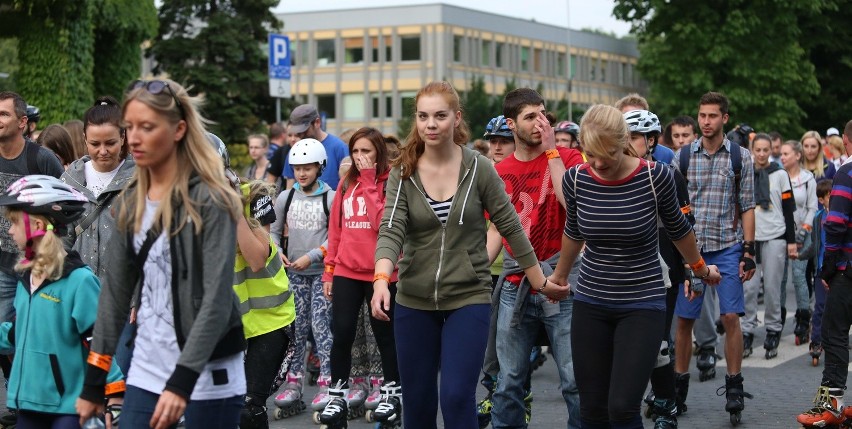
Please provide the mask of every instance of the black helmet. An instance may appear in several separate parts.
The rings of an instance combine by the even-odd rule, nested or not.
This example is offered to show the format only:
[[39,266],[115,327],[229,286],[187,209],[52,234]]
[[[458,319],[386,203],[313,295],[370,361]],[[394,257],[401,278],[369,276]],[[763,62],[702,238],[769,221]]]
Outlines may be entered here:
[[69,185],[54,177],[45,175],[30,175],[21,178],[11,184],[4,192],[0,193],[0,206],[4,206],[30,214],[44,215],[52,224],[58,226],[68,225],[78,219],[84,211],[84,205],[89,201],[84,195]]
[[28,105],[26,110],[26,114],[29,123],[34,123],[39,122],[41,118],[40,115],[40,111],[38,107],[32,105]]

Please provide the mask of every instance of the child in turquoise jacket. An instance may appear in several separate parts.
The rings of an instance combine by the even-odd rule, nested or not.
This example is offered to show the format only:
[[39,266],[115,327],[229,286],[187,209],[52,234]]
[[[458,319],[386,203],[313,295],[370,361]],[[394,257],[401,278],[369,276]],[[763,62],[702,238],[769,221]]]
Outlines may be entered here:
[[82,214],[86,197],[54,177],[31,175],[19,179],[0,195],[0,206],[5,206],[6,218],[10,220],[9,232],[24,256],[15,267],[20,276],[14,302],[17,320],[0,324],[0,351],[15,354],[8,385],[7,406],[18,411],[17,428],[79,428],[81,423],[75,408],[75,400],[81,395],[99,403],[110,396],[109,421],[118,414],[120,398],[124,391],[123,377],[116,365],[105,362],[111,369],[106,392],[83,392],[83,381],[88,353],[87,344],[95,322],[100,284],[97,277],[74,250],[66,254],[60,237],[65,231],[65,226]]

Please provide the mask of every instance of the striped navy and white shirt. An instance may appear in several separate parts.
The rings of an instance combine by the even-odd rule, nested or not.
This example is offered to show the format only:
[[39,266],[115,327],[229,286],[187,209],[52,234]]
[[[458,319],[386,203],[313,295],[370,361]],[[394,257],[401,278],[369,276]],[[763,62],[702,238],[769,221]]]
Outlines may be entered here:
[[431,198],[427,196],[427,200],[441,223],[445,225],[448,218],[452,202],[452,197],[446,201],[436,201]]
[[665,292],[658,255],[657,220],[658,216],[672,241],[681,239],[691,231],[691,226],[681,211],[677,200],[673,172],[661,163],[649,163],[640,159],[639,167],[627,177],[619,181],[607,181],[596,176],[588,164],[573,167],[564,175],[562,187],[567,207],[567,215],[564,233],[571,239],[585,241],[586,247],[578,281],[573,287],[576,300],[611,307],[665,310]]

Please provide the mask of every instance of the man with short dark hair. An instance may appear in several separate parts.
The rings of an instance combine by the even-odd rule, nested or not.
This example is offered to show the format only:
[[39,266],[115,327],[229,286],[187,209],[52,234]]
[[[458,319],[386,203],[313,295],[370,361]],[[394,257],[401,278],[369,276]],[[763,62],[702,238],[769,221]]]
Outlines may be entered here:
[[771,140],[771,150],[770,161],[775,163],[782,167],[781,160],[781,149],[783,141],[783,137],[778,131],[773,131],[769,133]]
[[[744,397],[750,397],[743,389],[743,378],[741,372],[743,340],[739,317],[744,314],[743,281],[750,279],[755,272],[754,174],[751,153],[727,139],[723,129],[728,120],[728,99],[720,93],[709,92],[700,97],[698,117],[702,137],[679,151],[673,164],[688,181],[689,196],[696,221],[694,229],[706,264],[718,265],[723,279],[716,289],[720,306],[721,320],[725,330],[725,361],[727,365],[725,384],[727,403],[725,408],[731,415],[731,419],[739,421],[739,416],[744,407]],[[702,311],[703,295],[685,297],[679,294],[675,312],[678,317],[675,345],[676,373],[687,373],[692,352],[692,332],[695,321]],[[741,171],[736,171],[735,158],[740,159]]]
[[[64,170],[57,157],[49,150],[38,145],[23,136],[27,125],[27,104],[19,94],[12,92],[0,92],[0,189],[4,190],[13,182],[24,176],[32,174],[44,174],[59,178]],[[17,289],[18,277],[13,269],[20,256],[15,242],[9,233],[10,222],[4,214],[0,214],[0,322],[12,321],[16,315],[13,305]],[[5,356],[0,356],[0,364],[8,381],[10,362]],[[9,423],[4,416],[4,424]]]
[[[493,397],[492,428],[525,428],[525,381],[530,364],[529,357],[542,324],[550,340],[560,378],[560,390],[569,413],[568,428],[579,428],[579,393],[574,377],[570,338],[570,330],[573,299],[568,295],[569,286],[549,286],[531,285],[525,280],[508,244],[503,241],[505,247],[503,272],[497,282],[494,301],[496,314],[496,338],[495,345],[499,367],[497,386]],[[495,165],[538,258],[544,269],[555,267],[561,248],[562,230],[566,216],[562,180],[567,168],[583,162],[581,154],[576,150],[556,146],[554,132],[547,118],[544,100],[537,92],[529,88],[519,88],[506,95],[503,104],[503,113],[507,124],[513,133],[516,151]],[[496,258],[501,238],[493,225],[489,228],[487,245],[491,261]]]
[[[320,178],[333,189],[337,189],[339,179],[339,167],[342,160],[349,155],[348,146],[337,137],[322,130],[322,124],[320,116],[315,106],[306,103],[295,108],[291,113],[289,123],[289,131],[297,135],[298,139],[312,138],[321,142],[325,148],[328,158]],[[287,188],[292,187],[295,181],[293,167],[286,163],[283,174],[287,179]]]
[[696,140],[698,136],[696,132],[697,126],[695,119],[690,116],[683,115],[675,118],[671,124],[671,148],[676,151]]
[[279,180],[285,168],[290,149],[295,142],[295,138],[291,139],[291,135],[288,131],[289,125],[285,125],[280,123],[273,123],[270,127],[269,135],[270,143],[270,152],[273,145],[277,147],[273,155],[269,156],[269,165],[267,169],[266,181],[278,185],[286,185],[286,180],[279,184]]

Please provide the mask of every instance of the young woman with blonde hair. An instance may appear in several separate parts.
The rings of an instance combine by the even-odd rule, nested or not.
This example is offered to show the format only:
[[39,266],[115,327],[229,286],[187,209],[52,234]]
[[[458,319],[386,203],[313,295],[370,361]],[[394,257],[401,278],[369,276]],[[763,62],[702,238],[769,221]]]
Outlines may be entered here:
[[803,168],[811,172],[817,181],[825,179],[830,181],[835,176],[836,168],[833,163],[826,159],[823,148],[823,140],[818,131],[807,131],[801,138],[799,142],[802,148],[802,154],[801,161]]
[[[233,265],[222,261],[235,261],[236,223],[241,211],[240,197],[226,180],[222,161],[209,142],[197,106],[200,100],[189,96],[185,88],[170,80],[135,81],[128,88],[122,110],[128,145],[138,166],[134,178],[117,200],[118,231],[110,238],[109,269],[101,293],[85,385],[93,387],[103,386],[106,365],[111,361],[132,302],[137,306],[135,346],[127,381],[128,389],[122,414],[122,426],[162,429],[172,426],[185,414],[187,428],[233,428],[238,425],[246,388],[243,360],[246,345],[237,297],[233,290]],[[77,407],[82,419],[92,416],[102,405],[80,398]]]

